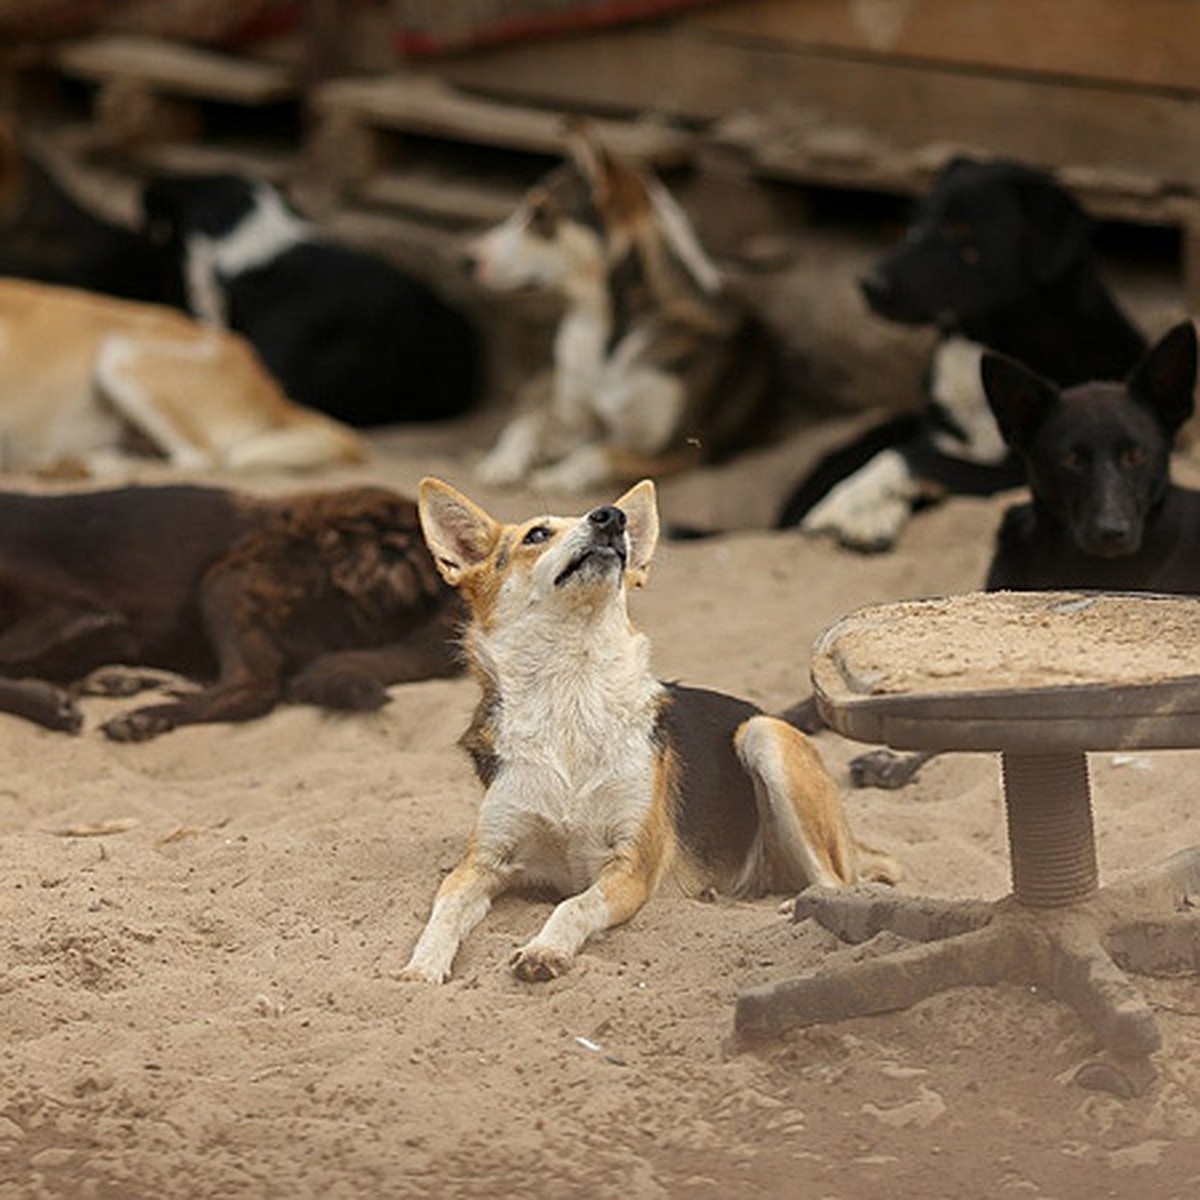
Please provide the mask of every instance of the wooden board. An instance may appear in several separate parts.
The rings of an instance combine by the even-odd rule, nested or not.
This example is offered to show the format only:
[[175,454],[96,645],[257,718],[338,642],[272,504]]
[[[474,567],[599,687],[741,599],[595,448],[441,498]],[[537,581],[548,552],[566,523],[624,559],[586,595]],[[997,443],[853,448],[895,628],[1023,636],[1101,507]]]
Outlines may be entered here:
[[490,185],[451,177],[436,171],[412,167],[380,172],[363,183],[355,192],[356,197],[368,204],[397,209],[449,225],[468,226],[497,224],[510,215],[520,201],[522,190],[499,182]]
[[781,48],[802,49],[1015,72],[1104,81],[1147,87],[1200,91],[1200,4],[1178,0],[919,0],[762,0],[752,3],[726,4],[694,17],[695,25],[716,34],[770,42]]
[[442,73],[455,82],[499,95],[613,111],[660,111],[692,119],[717,119],[739,109],[766,109],[789,104],[811,109],[833,124],[859,127],[904,150],[941,142],[979,147],[1046,166],[1116,167],[1172,184],[1200,188],[1200,102],[1180,94],[1118,90],[1100,85],[1011,76],[992,76],[918,64],[843,58],[715,36],[684,23],[656,30],[632,30],[483,53],[443,64]]
[[[466,94],[431,76],[395,74],[376,78],[338,80],[321,87],[315,98],[316,107],[325,114],[360,119],[364,123],[398,131],[557,156],[565,144],[562,113],[499,103]],[[693,139],[684,131],[649,122],[597,120],[597,131],[611,149],[626,157],[661,167],[680,165],[689,159]]]
[[56,52],[55,61],[62,73],[98,83],[133,82],[167,95],[248,105],[268,104],[296,96],[298,86],[291,70],[281,66],[232,58],[173,42],[132,36],[109,36],[68,43]]

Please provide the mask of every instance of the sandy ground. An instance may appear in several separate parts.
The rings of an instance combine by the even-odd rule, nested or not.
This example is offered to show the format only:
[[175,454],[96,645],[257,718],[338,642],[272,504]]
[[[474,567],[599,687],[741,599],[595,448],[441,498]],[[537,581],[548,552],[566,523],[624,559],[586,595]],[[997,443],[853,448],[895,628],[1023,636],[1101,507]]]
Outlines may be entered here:
[[[397,688],[381,714],[348,720],[290,707],[249,725],[194,727],[141,746],[106,742],[96,725],[125,701],[86,700],[87,729],[72,739],[0,715],[0,1197],[727,1196],[732,1194],[834,1198],[1193,1196],[1200,1192],[1200,991],[1190,978],[1145,981],[1164,1033],[1157,1087],[1134,1101],[1080,1090],[1069,1077],[1095,1047],[1072,1014],[1046,996],[1014,987],[956,990],[901,1013],[798,1032],[762,1046],[738,1043],[731,1020],[738,990],[856,954],[819,929],[786,922],[775,901],[702,903],[663,892],[628,925],[590,943],[569,975],[546,985],[516,983],[506,958],[545,919],[546,903],[506,898],[465,944],[451,982],[439,989],[396,981],[439,880],[458,855],[481,793],[456,742],[475,700],[467,679]],[[914,522],[896,553],[866,560],[790,533],[748,532],[662,546],[648,589],[634,598],[634,618],[652,636],[658,672],[781,707],[805,692],[812,637],[838,615],[864,602],[973,588],[980,582],[1003,499],[949,503]],[[903,793],[846,793],[856,832],[900,858],[911,892],[998,898],[1009,881],[996,761],[984,755],[941,759]],[[1093,758],[1101,871],[1109,880],[1200,839],[1194,754]],[[546,508],[544,497],[493,495],[470,486],[471,438],[415,432],[383,438],[377,461],[353,475],[409,489],[427,469],[443,474],[510,519]],[[786,463],[811,452],[811,441],[663,489],[667,519],[770,510]],[[820,747],[838,773],[858,748],[827,733]]]

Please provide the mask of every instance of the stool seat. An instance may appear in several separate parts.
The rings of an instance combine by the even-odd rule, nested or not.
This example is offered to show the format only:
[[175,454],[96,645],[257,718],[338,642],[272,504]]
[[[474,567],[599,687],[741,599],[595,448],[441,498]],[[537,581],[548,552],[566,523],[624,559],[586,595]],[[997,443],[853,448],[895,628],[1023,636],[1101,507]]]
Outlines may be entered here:
[[1200,889],[1200,847],[1185,850],[1131,880],[1101,889],[1098,880],[1086,751],[1200,747],[1200,599],[1140,594],[1030,592],[972,594],[872,606],[843,617],[817,638],[811,669],[817,706],[828,726],[849,737],[910,750],[1001,752],[1013,892],[998,904],[913,897],[873,887],[808,889],[795,899],[794,920],[814,919],[846,941],[863,942],[884,930],[914,941],[913,947],[745,991],[739,997],[735,1024],[743,1035],[771,1034],[795,1026],[899,1009],[953,986],[1011,981],[1039,986],[1072,1006],[1095,1033],[1105,1053],[1078,1068],[1079,1083],[1123,1095],[1138,1094],[1155,1076],[1150,1056],[1162,1044],[1154,1014],[1124,972],[1171,973],[1200,970],[1200,915],[1189,904]]
[[979,593],[878,605],[846,615],[819,635],[813,650],[812,673],[816,703],[825,723],[846,737],[906,749],[1005,751],[1180,749],[1200,747],[1200,598],[1139,594],[1036,592]]

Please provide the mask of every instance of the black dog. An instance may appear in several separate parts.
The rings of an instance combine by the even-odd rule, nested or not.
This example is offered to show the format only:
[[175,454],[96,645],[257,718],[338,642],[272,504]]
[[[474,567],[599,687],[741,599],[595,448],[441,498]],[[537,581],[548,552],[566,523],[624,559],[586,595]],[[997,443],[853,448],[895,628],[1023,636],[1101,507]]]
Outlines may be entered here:
[[234,175],[160,177],[143,190],[144,229],[165,257],[171,281],[163,298],[202,318],[244,334],[292,399],[356,426],[445,419],[463,413],[478,400],[483,380],[482,340],[474,324],[425,285],[380,258],[327,240],[288,206],[281,193],[270,184]]
[[989,590],[1067,588],[1200,594],[1200,492],[1176,486],[1170,479],[1170,453],[1175,434],[1192,413],[1197,366],[1197,338],[1190,320],[1167,332],[1122,383],[1090,383],[1063,391],[1014,361],[992,355],[985,356],[982,368],[984,387],[1002,432],[1025,466],[1033,499],[1009,509],[1004,516],[987,582]]
[[[1003,517],[986,583],[987,590],[1092,590],[1200,594],[1200,492],[1176,486],[1170,479],[1170,451],[1175,434],[1192,413],[1197,369],[1197,341],[1194,326],[1188,321],[1170,330],[1144,357],[1122,383],[1094,382],[1063,390],[1014,361],[992,354],[984,355],[982,373],[986,396],[1006,441],[1025,464],[1032,500],[1009,508]],[[860,756],[851,763],[852,780],[859,786],[899,787],[909,782],[931,754],[898,755],[885,749]]]
[[985,348],[1008,355],[1062,386],[1123,377],[1146,349],[1143,337],[1120,310],[1100,279],[1090,245],[1090,224],[1074,199],[1047,175],[1016,163],[956,158],[943,171],[922,203],[902,245],[877,264],[860,283],[869,307],[880,316],[906,324],[935,324],[944,334],[930,369],[928,410],[917,417],[896,419],[827,459],[791,494],[779,524],[799,524],[808,532],[833,534],[845,545],[861,550],[890,549],[915,504],[949,493],[986,495],[1022,482],[1020,463],[1003,444],[979,383],[979,361]]
[[184,724],[245,720],[265,714],[284,698],[334,709],[364,711],[383,705],[389,684],[452,674],[460,667],[451,643],[459,621],[458,599],[441,581],[422,537],[415,504],[383,489],[365,487],[265,499],[210,487],[164,486],[40,496],[0,492],[0,709],[52,728],[75,732],[83,721],[69,686],[85,679],[82,691],[126,695],[155,682],[136,673],[94,672],[112,664],[161,669],[213,683],[175,700],[133,710],[107,722],[103,731],[118,741],[143,740]]

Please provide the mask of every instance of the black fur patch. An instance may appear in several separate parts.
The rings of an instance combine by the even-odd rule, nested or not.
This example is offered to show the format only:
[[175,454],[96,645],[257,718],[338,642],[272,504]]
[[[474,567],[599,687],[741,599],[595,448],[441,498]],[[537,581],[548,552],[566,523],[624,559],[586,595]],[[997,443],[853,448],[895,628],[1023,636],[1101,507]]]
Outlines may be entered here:
[[739,726],[761,711],[748,702],[718,692],[669,683],[655,736],[659,744],[669,743],[675,754],[679,772],[676,823],[682,845],[700,860],[734,872],[744,863],[758,831],[759,819],[753,784],[737,756],[733,740]]

